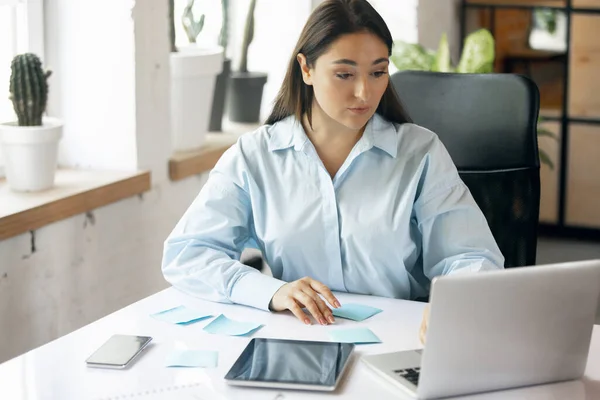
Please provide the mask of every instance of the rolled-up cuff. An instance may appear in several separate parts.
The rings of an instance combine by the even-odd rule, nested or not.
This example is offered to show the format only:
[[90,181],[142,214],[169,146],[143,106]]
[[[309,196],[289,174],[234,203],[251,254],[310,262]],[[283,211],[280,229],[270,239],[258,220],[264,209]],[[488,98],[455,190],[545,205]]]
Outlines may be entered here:
[[234,303],[241,304],[264,310],[269,312],[269,304],[273,296],[286,282],[280,280],[261,273],[257,272],[247,273],[235,283],[231,293],[231,299]]

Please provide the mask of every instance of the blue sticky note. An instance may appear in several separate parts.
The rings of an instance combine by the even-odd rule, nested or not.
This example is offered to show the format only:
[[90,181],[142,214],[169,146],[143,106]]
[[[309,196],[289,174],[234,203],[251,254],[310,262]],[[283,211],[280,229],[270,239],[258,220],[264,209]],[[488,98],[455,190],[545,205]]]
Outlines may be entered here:
[[337,342],[349,343],[362,344],[377,343],[381,343],[381,341],[370,329],[366,328],[354,328],[352,329],[339,329],[330,331],[329,335],[332,341]]
[[214,351],[190,350],[175,350],[166,358],[166,367],[217,367],[218,361],[218,352]]
[[207,313],[194,310],[187,308],[184,306],[180,306],[173,308],[156,313],[150,315],[155,319],[175,324],[185,325],[188,324],[212,317],[212,315]]
[[352,303],[348,303],[337,309],[332,309],[332,312],[335,317],[350,319],[356,321],[362,321],[378,313],[382,312],[382,310],[377,308],[359,304]]
[[241,336],[250,334],[262,327],[261,324],[249,322],[243,322],[231,320],[221,314],[202,329],[205,331],[212,334],[221,334],[235,336]]

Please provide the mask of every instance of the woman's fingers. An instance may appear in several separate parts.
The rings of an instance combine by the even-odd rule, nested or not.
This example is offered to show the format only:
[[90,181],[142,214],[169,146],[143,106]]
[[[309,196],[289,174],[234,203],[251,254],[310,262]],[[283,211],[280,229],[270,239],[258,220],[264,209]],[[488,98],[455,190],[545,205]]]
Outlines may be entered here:
[[328,305],[320,296],[321,294],[333,307],[339,307],[340,303],[331,292],[327,286],[308,277],[307,277],[285,284],[278,289],[273,296],[269,304],[269,309],[273,311],[281,311],[288,309],[300,320],[306,324],[310,324],[310,318],[302,308],[306,308],[311,315],[322,325],[335,322],[332,312]]
[[310,287],[304,288],[304,293],[311,297],[315,302],[321,313],[325,319],[326,323],[319,322],[323,325],[336,322],[331,311],[331,310],[319,295]]
[[304,312],[298,303],[292,299],[290,299],[290,304],[288,308],[300,321],[308,325],[310,325],[310,320],[309,318]]
[[321,312],[316,302],[312,297],[308,295],[302,290],[294,291],[294,299],[301,303],[320,324],[323,325],[327,324],[324,316]]
[[309,284],[312,289],[323,296],[327,301],[331,305],[335,308],[341,307],[340,303],[328,287],[320,282],[313,279],[309,279],[307,283]]

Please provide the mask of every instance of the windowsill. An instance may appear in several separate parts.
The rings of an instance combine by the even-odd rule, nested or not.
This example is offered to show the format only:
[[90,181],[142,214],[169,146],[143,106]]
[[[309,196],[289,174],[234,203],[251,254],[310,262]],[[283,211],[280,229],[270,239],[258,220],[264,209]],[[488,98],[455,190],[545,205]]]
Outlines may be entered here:
[[256,130],[261,124],[245,124],[233,123],[224,119],[223,124],[223,132],[210,132],[208,133],[203,146],[196,150],[181,152],[175,152],[169,160],[169,176],[172,181],[178,181],[194,175],[200,174],[211,170],[225,151],[234,144],[242,134]]
[[58,169],[56,175],[54,187],[43,192],[25,193],[19,193],[11,191],[5,180],[0,179],[0,241],[30,231],[35,230],[54,222],[61,220],[149,191],[151,187],[150,172],[126,172],[92,171],[65,169]]

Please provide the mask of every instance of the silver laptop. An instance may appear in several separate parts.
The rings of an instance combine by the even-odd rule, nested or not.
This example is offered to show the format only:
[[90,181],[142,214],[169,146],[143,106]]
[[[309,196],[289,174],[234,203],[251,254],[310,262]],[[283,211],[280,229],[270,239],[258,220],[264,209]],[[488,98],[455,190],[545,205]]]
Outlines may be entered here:
[[424,351],[411,351],[362,356],[362,360],[381,375],[420,400],[469,394],[576,379],[582,376],[586,365],[593,327],[600,296],[600,260],[507,269],[506,270],[450,275],[434,279],[430,296],[431,309]]

